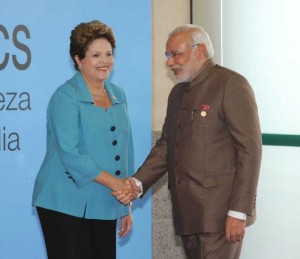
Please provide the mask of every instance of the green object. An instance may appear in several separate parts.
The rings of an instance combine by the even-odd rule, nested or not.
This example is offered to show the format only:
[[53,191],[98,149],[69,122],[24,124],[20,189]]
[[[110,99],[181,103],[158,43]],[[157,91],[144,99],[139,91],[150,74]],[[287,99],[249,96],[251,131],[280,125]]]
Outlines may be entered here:
[[262,139],[263,145],[285,146],[293,146],[300,147],[300,135],[296,135],[280,134],[269,134],[263,133],[262,135]]

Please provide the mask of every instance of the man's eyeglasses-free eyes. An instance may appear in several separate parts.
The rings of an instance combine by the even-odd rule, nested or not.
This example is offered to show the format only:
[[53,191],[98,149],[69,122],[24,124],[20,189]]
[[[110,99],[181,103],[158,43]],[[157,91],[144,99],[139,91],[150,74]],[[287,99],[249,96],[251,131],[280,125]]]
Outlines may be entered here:
[[[175,60],[179,58],[180,56],[184,54],[185,50],[183,51],[175,50],[173,50],[169,52],[166,51],[165,53],[165,57],[166,59],[173,58]],[[198,43],[193,45],[189,48],[193,48],[193,47],[198,45],[201,43]]]

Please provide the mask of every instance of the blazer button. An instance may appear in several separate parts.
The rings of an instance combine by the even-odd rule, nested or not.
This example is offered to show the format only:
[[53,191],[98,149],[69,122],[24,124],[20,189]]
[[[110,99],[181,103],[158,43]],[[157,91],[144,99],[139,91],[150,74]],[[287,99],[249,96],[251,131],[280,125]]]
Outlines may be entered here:
[[115,131],[116,129],[115,125],[114,127],[113,125],[110,129],[111,131]]
[[112,143],[112,145],[115,145],[113,146],[117,145],[117,140],[113,140]]
[[177,126],[179,127],[177,128],[179,128],[183,127],[182,126],[181,122],[180,124],[179,122]]
[[181,184],[181,180],[179,179],[177,179],[177,184]]
[[116,161],[120,160],[120,156],[118,155],[116,155],[115,158]]
[[121,171],[120,170],[116,170],[115,173],[115,175],[119,176],[121,173]]

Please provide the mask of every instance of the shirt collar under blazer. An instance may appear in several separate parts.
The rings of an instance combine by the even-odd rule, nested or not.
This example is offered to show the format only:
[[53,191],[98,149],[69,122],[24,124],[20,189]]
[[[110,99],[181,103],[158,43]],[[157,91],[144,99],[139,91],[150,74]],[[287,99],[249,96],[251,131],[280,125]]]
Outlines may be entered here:
[[[75,89],[78,100],[82,102],[88,102],[93,103],[93,99],[91,94],[85,81],[80,72],[77,72],[74,77],[69,80],[69,83],[73,85]],[[118,91],[115,90],[117,90],[110,82],[106,81],[104,81],[104,85],[110,97],[112,104],[116,104],[125,102],[125,100],[122,94]]]

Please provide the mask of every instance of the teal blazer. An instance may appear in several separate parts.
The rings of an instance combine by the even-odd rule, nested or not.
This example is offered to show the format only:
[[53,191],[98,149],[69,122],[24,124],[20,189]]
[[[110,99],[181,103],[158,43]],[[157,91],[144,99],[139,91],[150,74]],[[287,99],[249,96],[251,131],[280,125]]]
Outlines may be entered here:
[[50,100],[47,111],[47,151],[43,162],[36,178],[33,193],[33,205],[75,216],[91,219],[97,219],[112,220],[128,214],[128,207],[121,204],[110,194],[112,190],[92,180],[103,170],[119,178],[131,176],[134,171],[133,145],[131,128],[127,111],[126,97],[123,90],[110,82],[105,82],[105,87],[112,101],[112,106],[106,109],[93,105],[93,100],[80,71],[74,77],[67,81],[55,91]]

